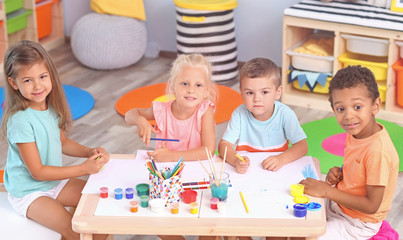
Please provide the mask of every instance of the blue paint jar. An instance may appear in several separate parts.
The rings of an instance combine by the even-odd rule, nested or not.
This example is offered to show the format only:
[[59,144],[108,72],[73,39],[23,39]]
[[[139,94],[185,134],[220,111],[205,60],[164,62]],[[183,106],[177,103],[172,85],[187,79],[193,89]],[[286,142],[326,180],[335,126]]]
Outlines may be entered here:
[[126,187],[125,192],[126,199],[133,199],[134,191],[134,189],[132,188],[127,188]]
[[123,192],[122,188],[116,188],[114,191],[116,201],[117,200],[119,200],[123,198]]
[[301,218],[306,216],[307,212],[307,206],[304,204],[296,204],[293,206],[294,210],[294,216],[297,217]]

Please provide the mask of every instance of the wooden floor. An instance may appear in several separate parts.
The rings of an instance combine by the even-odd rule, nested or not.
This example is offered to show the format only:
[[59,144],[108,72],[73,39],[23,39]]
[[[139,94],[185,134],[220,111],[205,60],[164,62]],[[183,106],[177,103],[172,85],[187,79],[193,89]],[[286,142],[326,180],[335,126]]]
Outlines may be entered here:
[[[75,58],[71,51],[70,45],[66,44],[61,47],[50,52],[54,60],[63,83],[78,87],[91,93],[95,100],[95,106],[88,114],[74,121],[73,127],[68,136],[72,139],[80,143],[91,147],[102,146],[110,153],[118,153],[127,154],[136,153],[137,149],[146,149],[146,147],[139,139],[136,134],[136,127],[127,125],[124,120],[124,118],[117,113],[114,107],[117,100],[126,93],[136,88],[148,85],[167,81],[171,62],[174,58],[166,57],[162,57],[154,59],[148,58],[144,58],[134,65],[123,69],[108,71],[100,71],[84,67]],[[403,238],[403,173],[399,173],[398,187],[397,187],[392,207],[387,219]],[[301,124],[320,119],[332,116],[330,112],[309,109],[298,107],[290,106],[296,113]],[[152,240],[159,239],[155,236],[141,236],[115,235],[115,239],[120,240]],[[5,167],[8,145],[3,139],[0,143],[0,169]],[[216,125],[217,144],[225,130],[227,122]],[[63,157],[63,161],[65,165],[79,164],[84,160],[67,157]],[[219,83],[233,88],[238,90],[238,84],[237,80]],[[198,238],[189,236],[187,239],[192,240]],[[4,86],[3,80],[0,86]]]

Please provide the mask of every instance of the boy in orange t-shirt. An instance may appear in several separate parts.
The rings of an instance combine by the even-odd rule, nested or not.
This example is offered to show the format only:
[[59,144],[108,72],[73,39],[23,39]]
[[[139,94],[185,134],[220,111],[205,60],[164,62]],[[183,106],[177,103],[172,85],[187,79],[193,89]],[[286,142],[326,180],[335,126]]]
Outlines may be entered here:
[[347,133],[344,162],[342,168],[334,167],[328,171],[325,182],[309,178],[300,182],[305,186],[305,193],[317,197],[328,198],[326,209],[327,215],[327,222],[326,233],[318,239],[368,239],[377,234],[382,223],[390,209],[397,182],[399,161],[399,157],[386,129],[375,120],[375,115],[382,106],[376,81],[371,71],[360,66],[350,66],[338,71],[331,81],[329,88],[329,101],[339,124]]

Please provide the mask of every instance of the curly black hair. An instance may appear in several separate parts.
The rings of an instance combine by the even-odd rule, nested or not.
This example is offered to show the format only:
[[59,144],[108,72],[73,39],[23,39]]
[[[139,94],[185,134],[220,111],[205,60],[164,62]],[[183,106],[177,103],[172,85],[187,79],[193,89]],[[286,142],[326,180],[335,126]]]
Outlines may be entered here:
[[373,101],[373,102],[380,96],[377,83],[373,74],[368,68],[358,65],[356,66],[349,66],[338,71],[337,72],[330,82],[329,89],[329,101],[332,107],[333,106],[332,91],[338,89],[351,88],[359,85],[363,85],[367,87],[369,94]]

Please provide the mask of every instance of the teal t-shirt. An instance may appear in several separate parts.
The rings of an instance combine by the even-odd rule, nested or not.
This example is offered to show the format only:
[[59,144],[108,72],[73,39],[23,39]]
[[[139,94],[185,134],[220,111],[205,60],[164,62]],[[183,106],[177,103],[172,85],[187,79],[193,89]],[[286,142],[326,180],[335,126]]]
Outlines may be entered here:
[[7,137],[9,146],[4,178],[4,183],[7,190],[12,196],[19,198],[36,191],[47,191],[58,185],[61,181],[38,181],[33,178],[21,158],[17,145],[17,143],[26,143],[35,142],[43,165],[58,166],[62,166],[62,150],[60,138],[59,118],[56,112],[51,108],[44,111],[39,111],[29,108],[18,112],[9,118],[7,125]]

